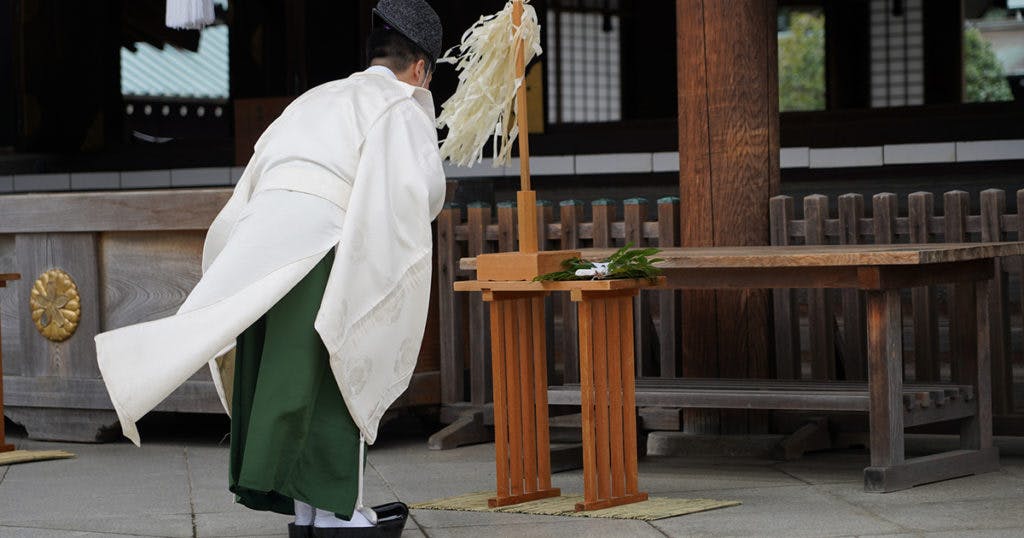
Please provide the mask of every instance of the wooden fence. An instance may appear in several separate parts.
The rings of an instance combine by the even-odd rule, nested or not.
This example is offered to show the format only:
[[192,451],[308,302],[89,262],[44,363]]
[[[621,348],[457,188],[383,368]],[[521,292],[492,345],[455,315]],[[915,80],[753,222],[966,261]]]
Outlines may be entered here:
[[[971,214],[969,193],[953,190],[942,195],[942,214],[937,214],[935,195],[925,192],[910,194],[903,205],[895,194],[883,193],[872,196],[870,210],[861,194],[847,194],[832,200],[819,194],[803,198],[803,218],[797,220],[794,199],[783,195],[770,200],[771,244],[778,245],[848,243],[967,242],[1024,239],[1024,188],[1016,193],[1018,213],[1006,213],[1006,192],[992,189],[981,193],[979,214]],[[488,320],[486,311],[477,294],[455,294],[451,290],[453,280],[473,277],[457,268],[460,257],[516,250],[516,211],[512,204],[476,204],[445,208],[438,220],[438,279],[440,304],[442,403],[449,410],[441,415],[450,423],[459,411],[484,409],[490,398]],[[774,377],[782,379],[866,379],[864,301],[858,290],[779,290],[774,293]],[[671,196],[651,204],[643,199],[628,199],[621,204],[607,199],[590,203],[590,220],[584,220],[584,203],[572,199],[557,204],[538,202],[538,237],[541,250],[623,246],[678,246],[679,200]],[[963,306],[973,300],[973,286],[940,286],[910,290],[905,293],[905,374],[908,380],[928,381],[957,379],[956,363],[948,358],[975,350],[973,312]],[[998,261],[995,288],[991,303],[994,413],[1004,416],[1014,414],[1013,364],[1020,365],[1021,259]],[[636,347],[638,377],[676,377],[681,375],[680,294],[676,291],[645,292],[637,300]],[[577,381],[576,311],[566,297],[548,298],[549,378],[553,384]]]

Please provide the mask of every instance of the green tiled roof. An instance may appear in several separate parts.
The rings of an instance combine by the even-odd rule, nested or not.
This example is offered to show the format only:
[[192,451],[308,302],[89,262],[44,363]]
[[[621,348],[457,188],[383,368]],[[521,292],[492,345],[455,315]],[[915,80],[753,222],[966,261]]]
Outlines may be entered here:
[[169,45],[161,49],[145,43],[137,43],[135,53],[125,47],[121,49],[121,89],[124,96],[189,98],[208,99],[227,99],[229,94],[228,29],[226,25],[210,26],[202,30],[198,52],[181,50]]

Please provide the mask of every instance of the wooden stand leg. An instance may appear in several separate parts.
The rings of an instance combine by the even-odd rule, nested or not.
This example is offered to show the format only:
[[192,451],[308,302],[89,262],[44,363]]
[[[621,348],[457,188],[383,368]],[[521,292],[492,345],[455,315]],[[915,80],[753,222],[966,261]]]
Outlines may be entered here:
[[15,450],[14,446],[6,443],[5,436],[4,409],[3,406],[3,372],[2,351],[0,351],[0,453]]
[[547,386],[543,301],[545,293],[493,293],[484,293],[484,300],[491,303],[491,329],[497,488],[495,497],[488,500],[489,507],[505,506],[560,495],[559,488],[551,488],[550,465],[550,451],[548,431]]
[[576,504],[575,511],[594,510],[646,500],[648,494],[638,491],[636,433],[633,313],[633,300],[636,290],[621,292],[573,292],[573,301],[579,301],[580,374],[584,456],[584,502]]

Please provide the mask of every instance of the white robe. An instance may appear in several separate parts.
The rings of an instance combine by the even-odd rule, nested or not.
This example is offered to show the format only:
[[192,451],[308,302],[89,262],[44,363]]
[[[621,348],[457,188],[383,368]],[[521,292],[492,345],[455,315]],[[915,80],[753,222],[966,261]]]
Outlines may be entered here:
[[331,369],[348,409],[367,443],[373,444],[382,414],[409,385],[419,349],[427,313],[432,258],[430,223],[444,204],[444,175],[437,147],[431,93],[370,70],[311,89],[294,101],[257,141],[254,155],[229,200],[211,226],[204,245],[203,276],[175,316],[105,332],[96,337],[98,364],[125,436],[140,444],[135,423],[208,362],[224,408],[230,412],[225,385],[233,377],[233,360],[215,361],[233,350],[235,338],[293,288],[330,249],[338,248],[315,325],[330,355]]

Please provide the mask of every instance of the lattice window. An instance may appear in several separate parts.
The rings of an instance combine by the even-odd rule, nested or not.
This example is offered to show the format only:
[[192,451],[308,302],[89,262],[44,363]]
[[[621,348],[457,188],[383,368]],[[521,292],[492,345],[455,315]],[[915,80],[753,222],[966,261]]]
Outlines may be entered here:
[[619,0],[551,0],[547,16],[545,59],[548,81],[547,113],[551,123],[586,123],[620,121],[622,117],[620,27]]
[[922,0],[871,0],[871,102],[873,107],[920,105],[924,103],[923,15]]

